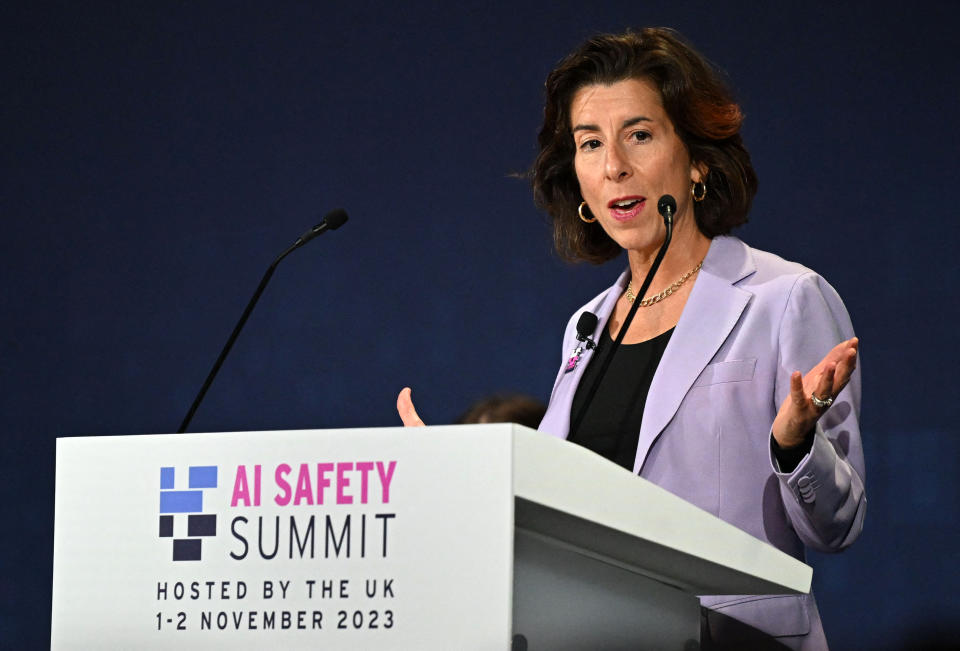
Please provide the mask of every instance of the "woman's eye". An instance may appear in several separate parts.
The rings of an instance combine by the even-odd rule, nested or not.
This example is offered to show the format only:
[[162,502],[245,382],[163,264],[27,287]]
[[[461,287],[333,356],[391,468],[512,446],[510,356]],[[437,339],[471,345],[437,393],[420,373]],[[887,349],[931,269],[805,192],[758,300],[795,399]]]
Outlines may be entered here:
[[580,146],[581,150],[593,150],[598,148],[601,146],[601,142],[596,139],[589,139],[582,142]]
[[642,131],[637,131],[630,134],[630,138],[635,140],[637,142],[644,142],[650,140],[650,134],[646,132]]

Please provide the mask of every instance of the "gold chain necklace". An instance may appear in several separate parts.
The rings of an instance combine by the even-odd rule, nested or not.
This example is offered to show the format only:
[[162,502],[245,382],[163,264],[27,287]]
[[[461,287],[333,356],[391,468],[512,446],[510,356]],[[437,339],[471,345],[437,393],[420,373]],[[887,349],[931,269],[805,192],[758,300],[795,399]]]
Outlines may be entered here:
[[[702,268],[703,259],[695,267],[686,273],[678,280],[657,295],[641,300],[640,307],[647,307],[657,303],[672,295],[678,289],[693,275]],[[632,280],[630,281],[625,293],[625,297],[629,303],[633,303],[637,298],[633,290]]]

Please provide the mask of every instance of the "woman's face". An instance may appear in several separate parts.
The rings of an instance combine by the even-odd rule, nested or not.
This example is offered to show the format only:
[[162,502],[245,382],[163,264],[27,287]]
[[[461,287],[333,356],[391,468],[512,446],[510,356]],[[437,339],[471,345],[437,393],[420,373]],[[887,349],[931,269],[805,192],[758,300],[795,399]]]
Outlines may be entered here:
[[693,166],[685,146],[676,133],[672,123],[663,107],[659,91],[647,80],[629,79],[608,85],[591,85],[578,90],[571,104],[571,124],[576,150],[574,165],[582,196],[606,233],[624,249],[642,251],[659,246],[664,236],[663,219],[658,215],[657,202],[662,195],[670,193],[677,201],[676,228],[694,226],[690,190],[692,182],[702,180],[701,172]]

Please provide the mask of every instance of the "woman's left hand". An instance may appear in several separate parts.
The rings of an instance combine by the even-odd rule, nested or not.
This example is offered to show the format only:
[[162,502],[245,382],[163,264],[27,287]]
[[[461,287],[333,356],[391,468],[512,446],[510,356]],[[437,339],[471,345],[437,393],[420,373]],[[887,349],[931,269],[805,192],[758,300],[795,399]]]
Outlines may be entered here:
[[854,337],[837,345],[812,369],[803,377],[799,371],[794,371],[791,377],[790,393],[781,405],[772,427],[772,433],[778,445],[784,448],[794,447],[801,444],[814,428],[818,420],[829,407],[818,407],[814,404],[812,394],[821,400],[834,399],[847,384],[856,366],[858,339]]

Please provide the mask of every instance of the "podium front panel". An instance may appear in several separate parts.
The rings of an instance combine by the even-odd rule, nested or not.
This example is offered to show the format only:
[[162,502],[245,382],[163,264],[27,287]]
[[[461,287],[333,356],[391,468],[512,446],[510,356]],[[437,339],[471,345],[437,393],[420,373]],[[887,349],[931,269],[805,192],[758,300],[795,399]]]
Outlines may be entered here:
[[513,512],[510,428],[482,428],[374,429],[64,438],[57,445],[52,645],[54,649],[289,648],[357,649],[362,648],[473,649],[509,648],[512,604]]

